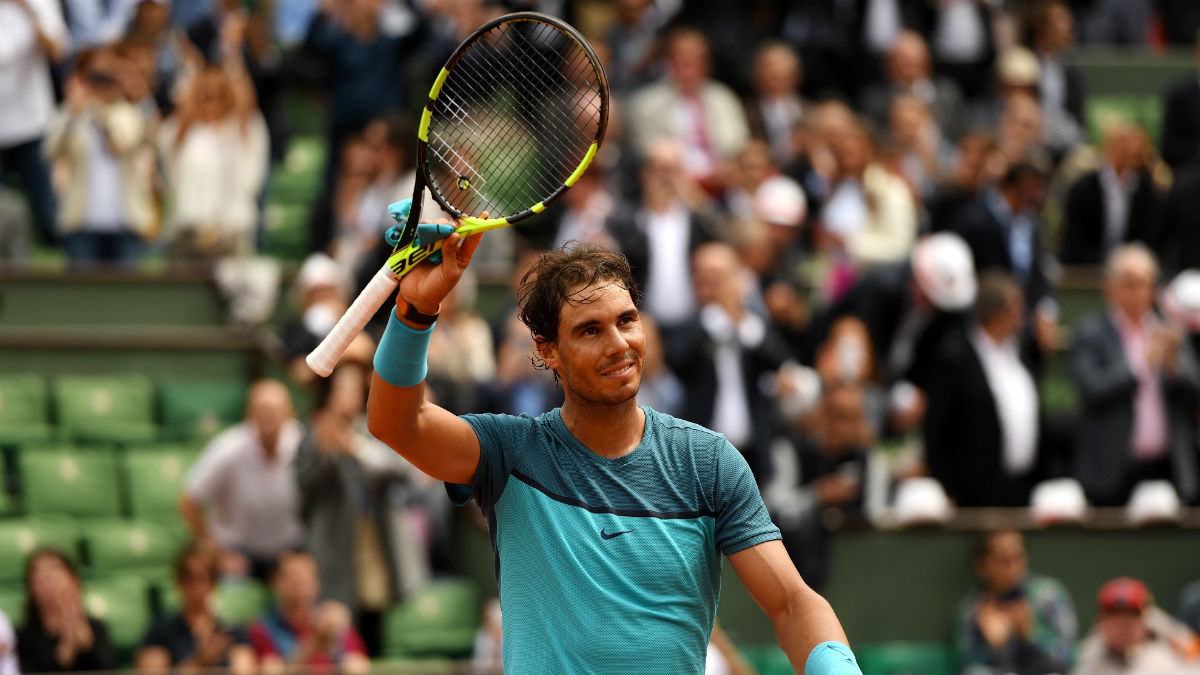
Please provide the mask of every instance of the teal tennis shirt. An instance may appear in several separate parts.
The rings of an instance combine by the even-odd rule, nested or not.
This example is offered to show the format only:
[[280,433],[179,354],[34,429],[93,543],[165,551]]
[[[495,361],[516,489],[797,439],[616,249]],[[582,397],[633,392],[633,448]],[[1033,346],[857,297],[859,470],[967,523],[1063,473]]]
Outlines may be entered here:
[[446,485],[452,499],[461,506],[474,497],[486,515],[495,556],[503,616],[505,673],[704,673],[706,651],[720,593],[722,553],[731,554],[781,536],[769,517],[746,461],[722,435],[645,407],[646,422],[643,438],[636,450],[612,460],[591,452],[570,434],[556,409],[537,418],[494,415],[464,415],[478,436],[482,452],[473,485]]

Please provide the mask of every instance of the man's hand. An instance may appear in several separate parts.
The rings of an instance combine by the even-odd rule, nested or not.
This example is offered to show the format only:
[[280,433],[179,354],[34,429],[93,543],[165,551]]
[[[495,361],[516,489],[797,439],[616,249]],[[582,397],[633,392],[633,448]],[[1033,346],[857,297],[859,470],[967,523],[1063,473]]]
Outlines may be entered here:
[[[397,297],[397,303],[400,307],[405,302],[411,303],[418,311],[428,314],[436,314],[442,301],[460,280],[480,241],[482,233],[475,234],[464,239],[456,233],[452,233],[445,239],[441,250],[443,258],[440,264],[424,264],[416,266],[401,280]],[[486,211],[480,218],[488,218]],[[438,223],[445,223],[448,221],[434,221]]]
[[1010,640],[1014,633],[1016,628],[1013,615],[1005,608],[990,598],[981,601],[976,613],[976,621],[985,639],[993,649],[1000,649]]

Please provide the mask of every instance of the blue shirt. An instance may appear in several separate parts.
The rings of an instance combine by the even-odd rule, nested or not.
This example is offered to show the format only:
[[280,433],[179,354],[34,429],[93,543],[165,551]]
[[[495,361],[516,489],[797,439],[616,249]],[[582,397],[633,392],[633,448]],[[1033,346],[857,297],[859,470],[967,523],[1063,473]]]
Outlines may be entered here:
[[781,536],[768,515],[745,459],[719,434],[644,407],[646,423],[642,441],[632,452],[611,460],[591,452],[570,434],[556,409],[537,418],[494,415],[464,415],[480,440],[481,455],[473,486],[447,485],[452,500],[462,505],[474,496],[487,518],[496,562],[503,616],[505,673],[702,673],[720,591],[722,553],[728,555]]

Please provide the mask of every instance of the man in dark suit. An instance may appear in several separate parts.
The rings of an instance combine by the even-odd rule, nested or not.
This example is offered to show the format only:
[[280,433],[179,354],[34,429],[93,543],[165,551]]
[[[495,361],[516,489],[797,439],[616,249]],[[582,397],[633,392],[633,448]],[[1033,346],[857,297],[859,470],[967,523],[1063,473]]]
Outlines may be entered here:
[[953,81],[933,74],[928,46],[919,33],[912,31],[902,31],[893,43],[886,56],[884,74],[886,79],[866,87],[862,97],[862,110],[878,128],[885,129],[889,127],[889,117],[893,101],[900,95],[911,95],[921,101],[930,111],[944,135],[953,138],[961,128],[963,106],[961,94]]
[[1200,388],[1200,366],[1178,327],[1167,324],[1154,310],[1155,285],[1158,277],[1158,265],[1149,249],[1136,243],[1121,245],[1110,255],[1105,271],[1106,308],[1081,320],[1076,327],[1070,354],[1070,374],[1079,392],[1081,404],[1077,440],[1075,473],[1094,505],[1120,505],[1127,501],[1134,486],[1144,480],[1171,479],[1184,502],[1194,502],[1198,494],[1195,410]]
[[[1200,71],[1170,87],[1165,96],[1160,148],[1163,159],[1174,169],[1179,169],[1193,161],[1200,153]],[[1196,51],[1198,64],[1200,64],[1200,35],[1198,35]]]
[[1159,252],[1159,211],[1161,200],[1152,177],[1145,163],[1146,139],[1142,129],[1128,123],[1115,123],[1106,130],[1103,143],[1104,159],[1100,167],[1081,176],[1070,188],[1066,199],[1061,247],[1059,257],[1062,263],[1097,265],[1102,263],[1108,251],[1120,243],[1138,241]]
[[1037,388],[1019,339],[1024,316],[1021,288],[1005,273],[993,270],[981,278],[971,323],[948,334],[942,344],[938,362],[927,388],[928,407],[924,423],[925,452],[928,469],[960,507],[1026,506],[1040,456],[1041,429]]

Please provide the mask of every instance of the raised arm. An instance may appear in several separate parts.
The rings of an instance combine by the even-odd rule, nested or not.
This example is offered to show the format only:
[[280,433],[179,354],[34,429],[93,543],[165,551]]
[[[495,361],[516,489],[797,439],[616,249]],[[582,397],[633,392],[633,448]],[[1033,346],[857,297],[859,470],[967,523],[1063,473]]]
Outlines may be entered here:
[[401,280],[396,309],[375,355],[375,372],[367,404],[368,428],[374,436],[391,447],[424,472],[442,481],[471,485],[479,461],[480,447],[474,431],[464,420],[426,400],[424,376],[426,371],[425,352],[432,327],[401,317],[410,303],[421,314],[436,315],[443,299],[458,282],[478,245],[481,233],[463,240],[456,234],[451,234],[443,243],[443,263],[420,265]]
[[771,540],[727,556],[742,583],[772,622],[779,645],[787,655],[795,672],[810,675],[862,675],[847,646],[847,638],[830,604],[803,582],[781,541]]

